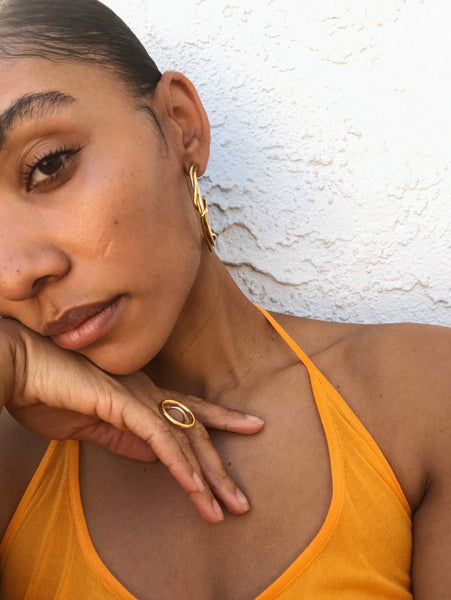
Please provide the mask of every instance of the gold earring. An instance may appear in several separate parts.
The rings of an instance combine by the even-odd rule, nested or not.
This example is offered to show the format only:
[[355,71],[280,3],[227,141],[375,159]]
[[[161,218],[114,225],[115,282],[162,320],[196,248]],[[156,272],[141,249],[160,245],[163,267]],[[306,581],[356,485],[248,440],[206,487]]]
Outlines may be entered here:
[[204,198],[202,197],[198,183],[197,176],[197,172],[198,166],[194,163],[190,168],[189,174],[194,194],[193,201],[195,207],[199,213],[201,222],[202,230],[209,249],[211,252],[213,250],[217,236],[212,230],[211,227],[208,214],[208,207]]

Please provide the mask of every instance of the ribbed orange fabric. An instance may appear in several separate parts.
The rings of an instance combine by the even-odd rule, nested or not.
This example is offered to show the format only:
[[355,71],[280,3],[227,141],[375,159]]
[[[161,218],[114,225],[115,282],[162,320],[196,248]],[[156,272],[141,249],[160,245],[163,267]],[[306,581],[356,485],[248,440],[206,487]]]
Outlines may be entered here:
[[[410,600],[411,522],[409,506],[392,469],[371,436],[337,392],[295,343],[266,312],[260,309],[308,369],[315,399],[326,437],[329,451],[333,489],[331,504],[325,521],[314,539],[293,564],[268,588],[259,595],[257,600],[341,600]],[[104,565],[93,547],[87,528],[80,497],[78,470],[78,441],[51,442],[51,443],[16,511],[0,546],[0,595],[3,600],[78,600],[85,597],[94,600],[136,600]]]

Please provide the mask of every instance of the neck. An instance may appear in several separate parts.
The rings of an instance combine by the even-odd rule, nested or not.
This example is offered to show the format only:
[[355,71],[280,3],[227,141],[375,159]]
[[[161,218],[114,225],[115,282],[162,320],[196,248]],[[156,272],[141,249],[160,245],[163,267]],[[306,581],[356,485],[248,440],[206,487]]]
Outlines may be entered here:
[[267,348],[275,345],[268,343],[274,339],[274,332],[258,309],[247,299],[234,282],[224,266],[216,256],[210,255],[205,260],[199,271],[195,284],[174,329],[162,350],[145,369],[154,382],[161,387],[199,396],[212,401],[218,401],[221,396],[240,387],[243,382],[256,376],[267,368],[268,358]]

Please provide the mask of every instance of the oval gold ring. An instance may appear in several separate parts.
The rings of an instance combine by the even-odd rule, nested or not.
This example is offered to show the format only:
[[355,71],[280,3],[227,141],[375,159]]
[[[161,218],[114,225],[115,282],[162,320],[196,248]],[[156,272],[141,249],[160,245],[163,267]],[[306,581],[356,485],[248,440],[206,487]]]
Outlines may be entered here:
[[[171,423],[178,427],[186,429],[191,428],[195,425],[196,419],[192,411],[185,405],[173,399],[166,399],[159,403],[160,413]],[[180,414],[183,420],[181,421],[175,418],[168,412],[170,409]]]

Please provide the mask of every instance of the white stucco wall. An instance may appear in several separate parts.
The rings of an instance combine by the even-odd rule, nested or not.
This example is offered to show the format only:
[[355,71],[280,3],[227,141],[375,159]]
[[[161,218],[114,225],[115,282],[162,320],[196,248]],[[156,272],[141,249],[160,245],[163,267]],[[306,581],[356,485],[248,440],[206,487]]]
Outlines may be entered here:
[[414,320],[451,326],[451,4],[446,0],[178,0],[162,2],[106,0],[138,34],[162,70],[177,69],[188,75],[198,88],[213,126],[211,161],[201,185],[209,201],[213,226],[219,234],[218,251],[239,283],[252,299],[270,308],[320,318],[374,322]]

